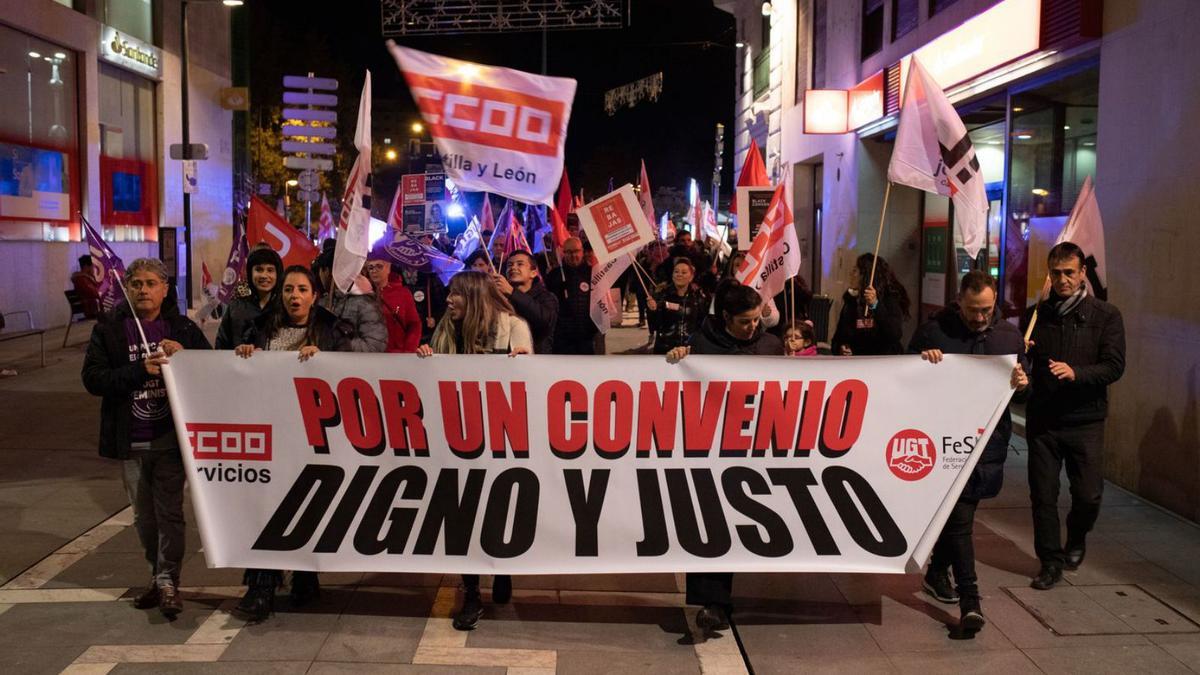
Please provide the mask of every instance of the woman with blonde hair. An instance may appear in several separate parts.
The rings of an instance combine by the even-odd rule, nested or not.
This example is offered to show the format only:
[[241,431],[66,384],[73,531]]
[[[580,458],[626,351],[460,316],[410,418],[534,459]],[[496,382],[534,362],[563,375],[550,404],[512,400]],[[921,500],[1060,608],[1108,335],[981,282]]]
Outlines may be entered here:
[[473,271],[463,271],[451,278],[447,301],[447,310],[435,329],[429,345],[422,345],[417,352],[423,356],[434,354],[511,354],[532,353],[532,339],[529,327],[517,314],[509,301],[495,286],[487,274]]
[[[417,351],[418,356],[427,357],[436,354],[529,354],[533,352],[532,336],[528,324],[519,317],[506,297],[498,290],[488,274],[475,271],[465,271],[454,275],[449,285],[446,311],[433,333],[430,344],[420,346]],[[479,574],[463,574],[462,578],[464,590],[463,604],[453,617],[453,627],[459,630],[473,630],[483,613]],[[507,575],[496,575],[493,582],[492,601],[503,604],[511,600],[511,577]]]

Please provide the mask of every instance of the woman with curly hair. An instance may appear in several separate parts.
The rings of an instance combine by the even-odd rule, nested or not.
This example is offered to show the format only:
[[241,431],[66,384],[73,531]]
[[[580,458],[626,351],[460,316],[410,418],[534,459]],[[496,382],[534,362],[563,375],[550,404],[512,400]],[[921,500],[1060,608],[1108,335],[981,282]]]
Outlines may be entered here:
[[859,256],[853,269],[851,284],[843,296],[843,305],[831,346],[834,355],[887,355],[904,353],[901,341],[904,321],[910,317],[910,300],[905,288],[897,279],[885,260],[880,257],[875,268],[874,285],[870,285],[872,265],[875,257],[868,253]]

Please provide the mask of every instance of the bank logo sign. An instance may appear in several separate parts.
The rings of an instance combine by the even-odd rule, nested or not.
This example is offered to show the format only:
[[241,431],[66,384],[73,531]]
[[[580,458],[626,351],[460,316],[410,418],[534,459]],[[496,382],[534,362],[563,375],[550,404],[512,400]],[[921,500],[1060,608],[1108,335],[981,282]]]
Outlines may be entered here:
[[157,47],[121,32],[110,26],[102,26],[99,54],[101,59],[112,64],[141,75],[158,80],[162,80],[162,51]]

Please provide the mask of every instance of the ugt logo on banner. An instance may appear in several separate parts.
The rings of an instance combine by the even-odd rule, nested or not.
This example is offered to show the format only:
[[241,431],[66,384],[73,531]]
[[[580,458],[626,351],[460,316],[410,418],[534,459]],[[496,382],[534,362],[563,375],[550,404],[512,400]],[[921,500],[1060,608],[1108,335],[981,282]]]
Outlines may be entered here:
[[459,189],[490,192],[524,202],[551,205],[562,173],[566,132],[577,81],[572,79],[541,76],[506,68],[493,67],[439,56],[399,46],[389,40],[388,47],[403,74],[442,157],[444,169]]

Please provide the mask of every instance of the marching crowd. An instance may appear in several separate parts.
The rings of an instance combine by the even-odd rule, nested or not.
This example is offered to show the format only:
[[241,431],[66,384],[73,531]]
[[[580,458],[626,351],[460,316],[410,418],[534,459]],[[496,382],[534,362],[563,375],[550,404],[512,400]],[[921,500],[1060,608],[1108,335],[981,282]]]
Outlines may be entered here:
[[[858,257],[827,353],[837,356],[917,354],[934,365],[946,354],[1018,354],[1010,382],[1027,405],[1030,485],[1036,550],[1041,566],[1031,586],[1047,590],[1084,561],[1087,535],[1098,515],[1103,484],[1101,473],[1106,387],[1121,376],[1124,366],[1124,334],[1119,310],[1089,293],[1082,251],[1064,242],[1049,253],[1051,291],[1041,303],[1030,340],[996,314],[996,281],[980,270],[963,275],[958,301],[918,326],[906,348],[902,341],[905,323],[914,320],[910,296],[882,258]],[[331,285],[334,250],[329,246],[308,266],[288,266],[269,247],[255,247],[246,258],[244,291],[224,309],[214,347],[251,360],[259,350],[296,352],[302,362],[324,351],[435,354],[605,354],[603,335],[590,317],[592,258],[575,229],[559,255],[475,251],[445,286],[433,272],[404,268],[386,260],[368,259],[359,284],[347,294]],[[184,552],[183,465],[160,370],[178,350],[211,348],[200,328],[168,301],[168,270],[158,259],[138,259],[128,266],[124,280],[128,301],[100,319],[93,332],[81,374],[87,391],[102,398],[99,454],[122,461],[124,484],[135,512],[135,527],[153,575],[148,586],[134,598],[133,606],[173,616],[181,612],[180,568]],[[654,285],[647,285],[632,266],[624,286],[638,301],[639,326],[649,329],[648,350],[673,362],[695,354],[809,357],[818,354],[817,336],[807,313],[812,296],[798,277],[793,288],[767,301],[732,278],[741,256],[723,260],[682,229],[672,242],[648,245],[636,259]],[[971,532],[978,502],[999,493],[1013,424],[1007,412],[991,436],[934,549],[922,588],[937,601],[959,604],[963,631],[979,631],[983,625]],[[687,574],[687,603],[700,606],[696,624],[709,631],[724,628],[732,611],[732,574]],[[246,570],[238,615],[255,622],[268,619],[286,575],[280,570]],[[456,629],[473,630],[484,613],[479,575],[463,575],[463,599],[452,620]],[[293,572],[290,577],[290,607],[309,603],[321,593],[316,572]],[[1072,501],[1064,544],[1056,506],[1062,465],[1066,464]],[[505,603],[511,599],[511,578],[497,575],[492,586],[492,602]]]

